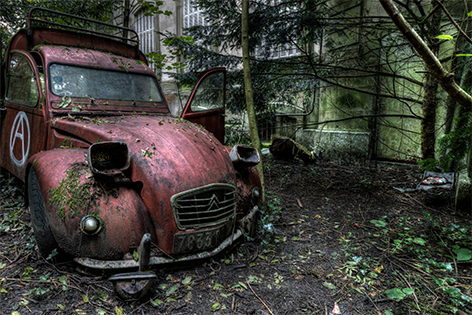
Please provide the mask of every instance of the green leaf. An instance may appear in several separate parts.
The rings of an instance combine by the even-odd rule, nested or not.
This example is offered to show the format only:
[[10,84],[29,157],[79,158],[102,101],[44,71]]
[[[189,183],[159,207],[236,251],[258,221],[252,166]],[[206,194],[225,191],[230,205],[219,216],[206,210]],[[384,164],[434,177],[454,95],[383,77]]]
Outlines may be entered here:
[[404,293],[408,295],[410,295],[414,293],[414,289],[406,288],[405,288],[401,291]]
[[376,226],[377,227],[384,227],[388,225],[388,223],[382,220],[371,220],[370,222]]
[[414,238],[412,241],[417,244],[424,246],[426,243],[426,241],[424,239],[420,238]]
[[96,310],[97,314],[100,315],[105,315],[107,312],[103,309],[99,308],[97,309]]
[[221,306],[219,302],[216,302],[216,303],[212,305],[211,310],[213,312],[217,311],[221,309]]
[[455,258],[459,261],[467,261],[471,259],[472,259],[472,252],[470,249],[464,248],[458,248],[460,249],[455,249],[451,250],[456,254],[457,254],[457,258]]
[[72,100],[71,97],[65,95],[62,97],[62,101],[56,105],[60,108],[64,108],[67,107],[71,104]]
[[124,315],[124,313],[122,307],[115,306],[115,311],[116,315]]
[[190,276],[188,276],[182,280],[182,284],[185,285],[190,283],[192,279],[192,277]]
[[158,306],[164,303],[162,300],[158,299],[153,300],[151,299],[150,301],[153,306]]
[[392,299],[401,300],[405,298],[406,294],[402,292],[403,291],[398,288],[393,288],[395,289],[386,290],[385,293],[386,294],[388,298]]
[[62,275],[59,279],[59,282],[65,285],[67,285],[67,277],[66,275]]
[[435,37],[435,38],[447,40],[452,40],[453,38],[452,36],[448,35],[439,35]]
[[213,286],[213,290],[217,291],[220,290],[221,290],[225,287],[222,285],[217,283]]
[[167,290],[166,295],[168,297],[170,296],[177,291],[178,287],[178,284],[175,284],[175,285],[171,287]]
[[468,16],[472,16],[472,11],[467,14]]
[[393,313],[389,310],[385,310],[384,314],[385,312],[385,315],[393,315]]
[[89,301],[89,299],[87,295],[83,295],[83,299],[84,303],[88,303]]
[[231,287],[235,289],[239,289],[246,290],[247,288],[247,287],[243,282],[239,282],[237,283]]
[[471,57],[472,55],[472,54],[456,54],[457,57]]
[[336,286],[329,282],[324,282],[323,285],[324,286],[329,289],[331,290],[335,290],[336,288]]

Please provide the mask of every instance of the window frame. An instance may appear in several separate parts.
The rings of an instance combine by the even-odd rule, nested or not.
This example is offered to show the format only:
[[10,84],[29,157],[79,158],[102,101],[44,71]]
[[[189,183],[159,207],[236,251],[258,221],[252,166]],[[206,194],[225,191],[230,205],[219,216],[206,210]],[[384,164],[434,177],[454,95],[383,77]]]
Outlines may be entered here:
[[[18,50],[12,52],[9,59],[7,75],[7,82],[6,86],[5,101],[9,103],[21,105],[26,106],[32,108],[37,107],[42,96],[41,90],[38,86],[38,82],[37,69],[33,65],[31,61],[35,59],[29,53],[25,51]],[[11,66],[12,61],[15,56],[18,56],[24,61],[28,64],[29,69],[31,72],[29,88],[31,89],[34,85],[36,93],[36,99],[34,103],[30,102],[27,103],[21,102],[15,99],[12,99],[8,96],[11,90],[12,82],[12,77],[21,77],[17,76],[11,74],[12,67]]]

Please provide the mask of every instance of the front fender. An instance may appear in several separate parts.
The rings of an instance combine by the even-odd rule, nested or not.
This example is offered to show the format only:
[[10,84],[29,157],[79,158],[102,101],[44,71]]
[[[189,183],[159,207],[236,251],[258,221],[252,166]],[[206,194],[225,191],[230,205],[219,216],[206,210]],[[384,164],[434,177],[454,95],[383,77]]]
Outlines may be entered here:
[[[132,183],[116,185],[112,177],[97,177],[92,175],[87,165],[85,155],[87,151],[83,149],[63,149],[43,152],[35,155],[30,159],[30,167],[34,167],[39,181],[45,206],[46,216],[54,236],[60,248],[65,252],[76,257],[88,257],[98,259],[122,259],[124,255],[138,246],[144,233],[150,233],[152,241],[156,241],[151,219],[147,208],[143,202],[138,187]],[[83,232],[80,228],[81,219],[87,216],[91,216],[98,219],[102,223],[99,232],[93,235]]]
[[254,188],[258,188],[260,195],[262,192],[262,187],[258,169],[254,166],[246,169],[239,169],[236,174],[237,176],[237,185],[238,195],[237,212],[238,218],[247,215],[250,210],[255,206],[260,206],[261,199],[260,196],[256,196],[254,193]]

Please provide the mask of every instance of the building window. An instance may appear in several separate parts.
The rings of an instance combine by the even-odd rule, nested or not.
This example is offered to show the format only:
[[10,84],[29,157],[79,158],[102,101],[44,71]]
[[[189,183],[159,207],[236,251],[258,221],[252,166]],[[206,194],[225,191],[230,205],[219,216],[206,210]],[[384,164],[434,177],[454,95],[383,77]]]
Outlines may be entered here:
[[[136,16],[136,28],[135,28],[140,40],[140,49],[144,54],[148,54],[155,51],[154,36],[154,16],[146,16],[146,11],[141,9]],[[154,64],[150,64],[151,70],[152,68],[155,73],[156,69]]]
[[184,28],[188,28],[199,25],[207,25],[203,15],[203,11],[195,7],[191,4],[191,0],[184,0],[184,13],[183,11],[184,19]]

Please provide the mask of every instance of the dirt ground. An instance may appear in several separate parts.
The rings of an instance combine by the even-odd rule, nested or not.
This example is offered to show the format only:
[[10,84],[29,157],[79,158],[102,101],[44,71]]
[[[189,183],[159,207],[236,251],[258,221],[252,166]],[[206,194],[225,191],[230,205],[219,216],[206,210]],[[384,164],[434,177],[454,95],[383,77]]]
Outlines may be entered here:
[[195,264],[155,270],[158,278],[154,283],[149,297],[143,301],[125,302],[114,295],[112,285],[104,276],[83,274],[71,262],[54,265],[39,256],[34,244],[28,211],[23,205],[22,187],[16,182],[2,178],[0,221],[0,313],[5,314],[287,314],[332,314],[336,302],[341,314],[472,314],[472,260],[453,254],[472,243],[472,220],[466,213],[454,213],[452,190],[440,189],[402,193],[395,188],[414,188],[423,176],[417,169],[386,167],[373,168],[319,161],[313,164],[302,164],[291,161],[277,161],[265,157],[264,164],[269,207],[262,215],[261,226],[255,240],[240,244],[212,260],[200,261]]

